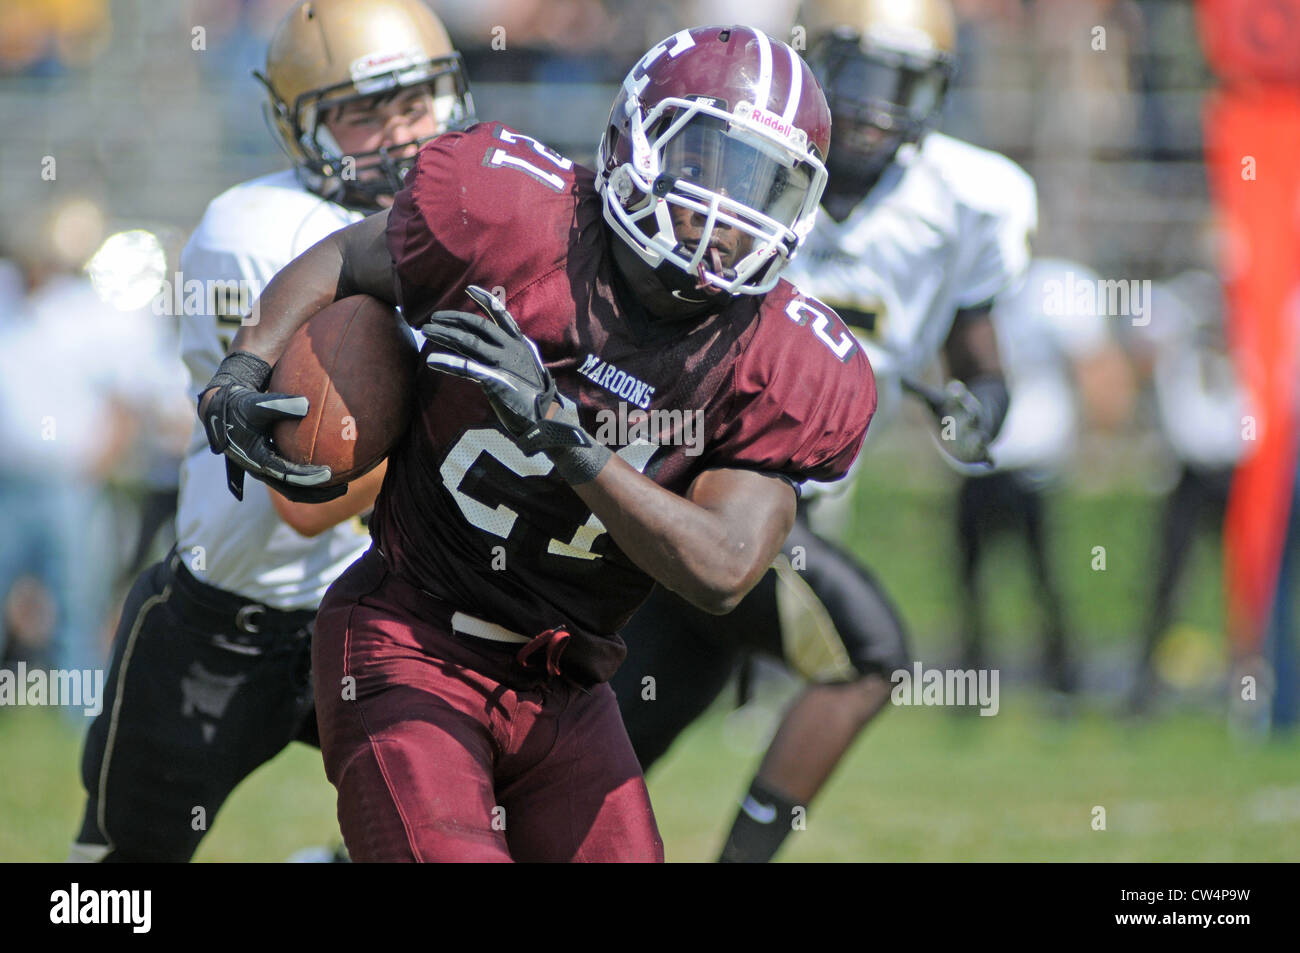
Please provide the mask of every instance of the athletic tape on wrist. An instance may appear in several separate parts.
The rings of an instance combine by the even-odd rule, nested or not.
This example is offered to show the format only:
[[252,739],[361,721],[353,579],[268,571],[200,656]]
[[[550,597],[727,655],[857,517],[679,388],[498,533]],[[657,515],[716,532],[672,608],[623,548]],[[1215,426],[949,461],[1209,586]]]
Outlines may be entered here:
[[578,485],[589,482],[595,479],[613,454],[608,448],[593,440],[590,447],[566,447],[548,450],[547,454],[554,464],[557,471],[570,485]]
[[253,354],[246,352],[236,352],[227,356],[220,364],[216,373],[204,391],[229,384],[240,384],[258,391],[264,391],[269,383],[272,371],[270,364]]

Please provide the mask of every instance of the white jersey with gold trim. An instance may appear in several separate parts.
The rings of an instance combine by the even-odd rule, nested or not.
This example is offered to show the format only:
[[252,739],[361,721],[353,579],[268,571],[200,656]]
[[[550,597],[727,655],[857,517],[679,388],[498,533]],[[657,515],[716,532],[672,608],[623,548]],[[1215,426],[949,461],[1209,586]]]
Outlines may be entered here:
[[[173,290],[173,297],[185,304],[180,323],[182,356],[189,374],[191,394],[197,394],[211,379],[239,328],[242,314],[279,269],[327,235],[364,217],[304,190],[290,170],[241,183],[214,199],[182,253],[180,276],[185,288]],[[182,467],[177,522],[178,551],[186,567],[201,581],[276,609],[314,609],[333,580],[369,546],[369,537],[357,520],[347,521],[313,538],[304,538],[277,517],[265,485],[246,477],[244,501],[236,501],[227,488],[224,457],[212,454],[198,422]]]
[[814,229],[784,274],[802,290],[831,306],[858,333],[876,376],[880,402],[872,432],[898,408],[901,375],[918,375],[935,359],[948,335],[956,312],[981,305],[1018,283],[1029,263],[1029,240],[1038,220],[1034,181],[1009,158],[933,131],[917,146],[904,146],[865,199],[840,223],[821,209]]

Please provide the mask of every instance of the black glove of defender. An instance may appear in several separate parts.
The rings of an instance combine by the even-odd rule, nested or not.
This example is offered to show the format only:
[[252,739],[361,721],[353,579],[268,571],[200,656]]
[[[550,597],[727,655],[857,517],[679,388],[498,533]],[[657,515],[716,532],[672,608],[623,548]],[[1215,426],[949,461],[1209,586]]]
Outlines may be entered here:
[[[253,354],[237,352],[226,357],[199,398],[199,411],[212,452],[226,455],[227,485],[236,499],[243,500],[244,472],[249,473],[292,501],[310,503],[324,502],[344,495],[347,486],[321,487],[333,476],[328,466],[295,464],[276,453],[269,436],[270,429],[277,421],[304,417],[310,405],[305,397],[263,392],[271,377],[271,366]],[[205,407],[202,396],[215,388]]]
[[949,380],[941,404],[934,412],[944,429],[943,448],[960,463],[993,465],[988,450],[992,437],[988,411],[961,381]]

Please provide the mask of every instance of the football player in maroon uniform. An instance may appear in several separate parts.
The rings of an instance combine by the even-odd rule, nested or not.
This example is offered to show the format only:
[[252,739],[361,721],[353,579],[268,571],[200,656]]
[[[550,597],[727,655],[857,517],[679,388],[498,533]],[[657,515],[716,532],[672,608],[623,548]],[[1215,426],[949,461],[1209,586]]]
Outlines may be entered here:
[[357,860],[660,860],[663,852],[641,773],[607,682],[627,651],[616,633],[657,581],[708,612],[729,612],[767,569],[792,526],[799,482],[840,478],[856,455],[877,401],[871,367],[834,312],[779,278],[811,225],[824,185],[831,119],[820,86],[794,50],[747,27],[683,30],[652,48],[628,74],[609,118],[594,173],[501,123],[482,124],[425,146],[392,209],[337,232],[288,265],[260,298],[261,323],[245,327],[199,403],[214,451],[291,496],[328,498],[329,469],[295,464],[278,456],[265,434],[272,420],[304,412],[305,398],[264,393],[271,367],[296,329],[332,300],[361,292],[399,304],[408,323],[422,327],[430,372],[419,378],[413,424],[393,452],[372,522],[373,547],[329,590],[318,617],[313,653],[322,748],[347,848]]
[[[903,398],[899,380],[941,357],[959,387],[924,399],[952,441],[942,440],[949,455],[971,464],[985,457],[1010,404],[989,309],[997,293],[1014,284],[1028,261],[1027,241],[1036,205],[1032,181],[1007,159],[933,132],[954,65],[957,20],[947,0],[821,0],[804,4],[797,21],[809,41],[808,60],[828,96],[836,132],[822,214],[787,276],[832,302],[867,350],[883,400],[872,427],[878,427]],[[890,707],[893,674],[914,664],[905,621],[881,583],[852,553],[813,531],[808,505],[818,494],[806,487],[794,528],[778,561],[734,611],[721,619],[702,613],[670,592],[657,588],[621,632],[630,652],[612,682],[631,741],[646,772],[722,691],[740,661],[772,660],[805,682],[787,708],[741,800],[719,860],[741,862],[771,861],[793,830],[806,829],[811,804],[866,726]],[[848,512],[841,503],[819,513],[823,528]],[[657,691],[651,699],[642,682],[652,673]]]

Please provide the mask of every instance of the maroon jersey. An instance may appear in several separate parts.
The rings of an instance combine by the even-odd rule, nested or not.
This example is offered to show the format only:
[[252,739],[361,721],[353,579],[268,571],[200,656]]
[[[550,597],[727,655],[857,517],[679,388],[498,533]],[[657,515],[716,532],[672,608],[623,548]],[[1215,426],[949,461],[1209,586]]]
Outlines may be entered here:
[[[667,324],[649,319],[620,285],[592,173],[499,123],[442,136],[424,147],[390,213],[387,235],[404,316],[416,328],[440,308],[480,312],[464,290],[470,283],[498,290],[524,334],[534,341],[561,394],[575,402],[584,428],[659,485],[681,495],[706,468],[742,468],[783,475],[795,483],[843,477],[858,451],[877,401],[872,373],[859,345],[831,310],[784,282],[764,297],[740,296],[711,316]],[[527,635],[562,626],[573,636],[564,658],[565,670],[592,681],[608,679],[625,652],[616,633],[647,594],[654,582],[628,558],[541,452],[528,457],[508,437],[477,384],[426,369],[418,377],[418,406],[409,431],[392,454],[371,528],[394,573],[465,612]]]

